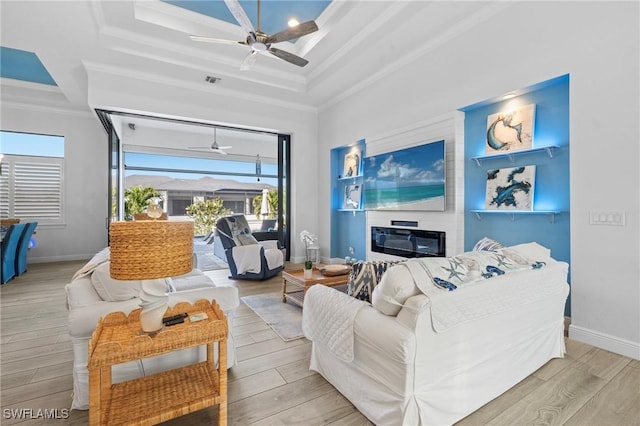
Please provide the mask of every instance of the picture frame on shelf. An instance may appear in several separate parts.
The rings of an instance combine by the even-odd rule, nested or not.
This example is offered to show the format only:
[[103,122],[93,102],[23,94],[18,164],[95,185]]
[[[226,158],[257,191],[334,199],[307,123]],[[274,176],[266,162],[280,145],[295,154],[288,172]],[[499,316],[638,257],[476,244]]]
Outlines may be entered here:
[[358,148],[352,148],[347,154],[346,152],[344,159],[343,178],[352,177],[360,175],[361,165],[361,150]]
[[349,185],[345,185],[344,192],[343,209],[348,210],[357,210],[361,209],[362,189],[362,184],[351,184]]
[[535,165],[524,166],[490,170],[487,172],[485,206],[485,210],[527,211],[533,211],[533,200],[535,184]]
[[511,152],[531,149],[533,146],[533,142],[535,115],[535,104],[529,104],[511,109],[492,114],[487,117],[487,129],[485,151],[486,155],[501,154]]

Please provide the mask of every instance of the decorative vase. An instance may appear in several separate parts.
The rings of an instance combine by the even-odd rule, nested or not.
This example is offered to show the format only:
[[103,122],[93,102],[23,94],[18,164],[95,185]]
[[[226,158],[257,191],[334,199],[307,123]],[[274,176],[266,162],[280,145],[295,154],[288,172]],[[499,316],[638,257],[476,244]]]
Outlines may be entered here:
[[142,280],[140,287],[139,297],[141,301],[140,306],[142,310],[140,313],[140,321],[143,333],[152,333],[161,330],[163,327],[162,319],[168,307],[168,296],[166,290],[166,284],[164,279],[155,279],[153,280]]
[[303,274],[304,279],[308,279],[312,278],[313,274],[313,265],[311,261],[310,260],[306,260],[304,266],[304,276]]

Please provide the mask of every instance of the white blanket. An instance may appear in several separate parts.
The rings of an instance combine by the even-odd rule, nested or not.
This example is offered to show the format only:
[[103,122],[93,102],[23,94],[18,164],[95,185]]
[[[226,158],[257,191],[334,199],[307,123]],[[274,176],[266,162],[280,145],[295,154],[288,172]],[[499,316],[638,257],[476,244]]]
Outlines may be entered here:
[[256,273],[260,273],[261,269],[261,256],[260,254],[262,246],[255,244],[251,245],[237,246],[232,249],[232,253],[238,274],[242,274],[247,272]]
[[335,289],[318,284],[311,287],[305,295],[302,327],[304,335],[315,344],[323,346],[339,359],[346,362],[351,362],[354,358],[354,324],[356,316],[362,307],[368,305],[368,303],[347,295]]
[[[261,273],[261,257],[260,252],[263,247],[262,241],[260,244],[253,244],[233,247],[232,252],[233,259],[237,269],[237,274],[242,274],[246,272],[255,273]],[[271,248],[267,244],[264,248],[264,256],[269,270],[272,270],[284,264],[283,252],[276,248]]]
[[508,310],[516,309],[520,306],[540,300],[551,294],[558,294],[562,292],[566,283],[566,276],[568,269],[568,264],[561,262],[549,262],[544,268],[536,270],[526,269],[507,271],[506,275],[473,281],[451,292],[437,288],[431,282],[431,278],[427,270],[419,265],[420,260],[414,260],[406,262],[417,286],[430,299],[432,323],[434,331],[443,332],[455,326]]

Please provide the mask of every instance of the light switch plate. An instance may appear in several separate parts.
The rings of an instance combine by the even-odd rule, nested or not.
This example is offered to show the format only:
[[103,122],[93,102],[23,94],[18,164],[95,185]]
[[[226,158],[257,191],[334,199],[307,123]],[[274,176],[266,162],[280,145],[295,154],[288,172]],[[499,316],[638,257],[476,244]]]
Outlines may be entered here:
[[589,224],[594,225],[625,226],[625,211],[590,211],[590,217]]

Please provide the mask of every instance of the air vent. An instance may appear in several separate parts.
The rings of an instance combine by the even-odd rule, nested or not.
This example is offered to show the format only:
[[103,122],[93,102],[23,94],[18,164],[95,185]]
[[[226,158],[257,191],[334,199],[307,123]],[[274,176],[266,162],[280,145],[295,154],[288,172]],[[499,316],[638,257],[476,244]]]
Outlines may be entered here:
[[220,78],[212,76],[206,76],[205,81],[207,81],[209,83],[213,84],[221,80]]

